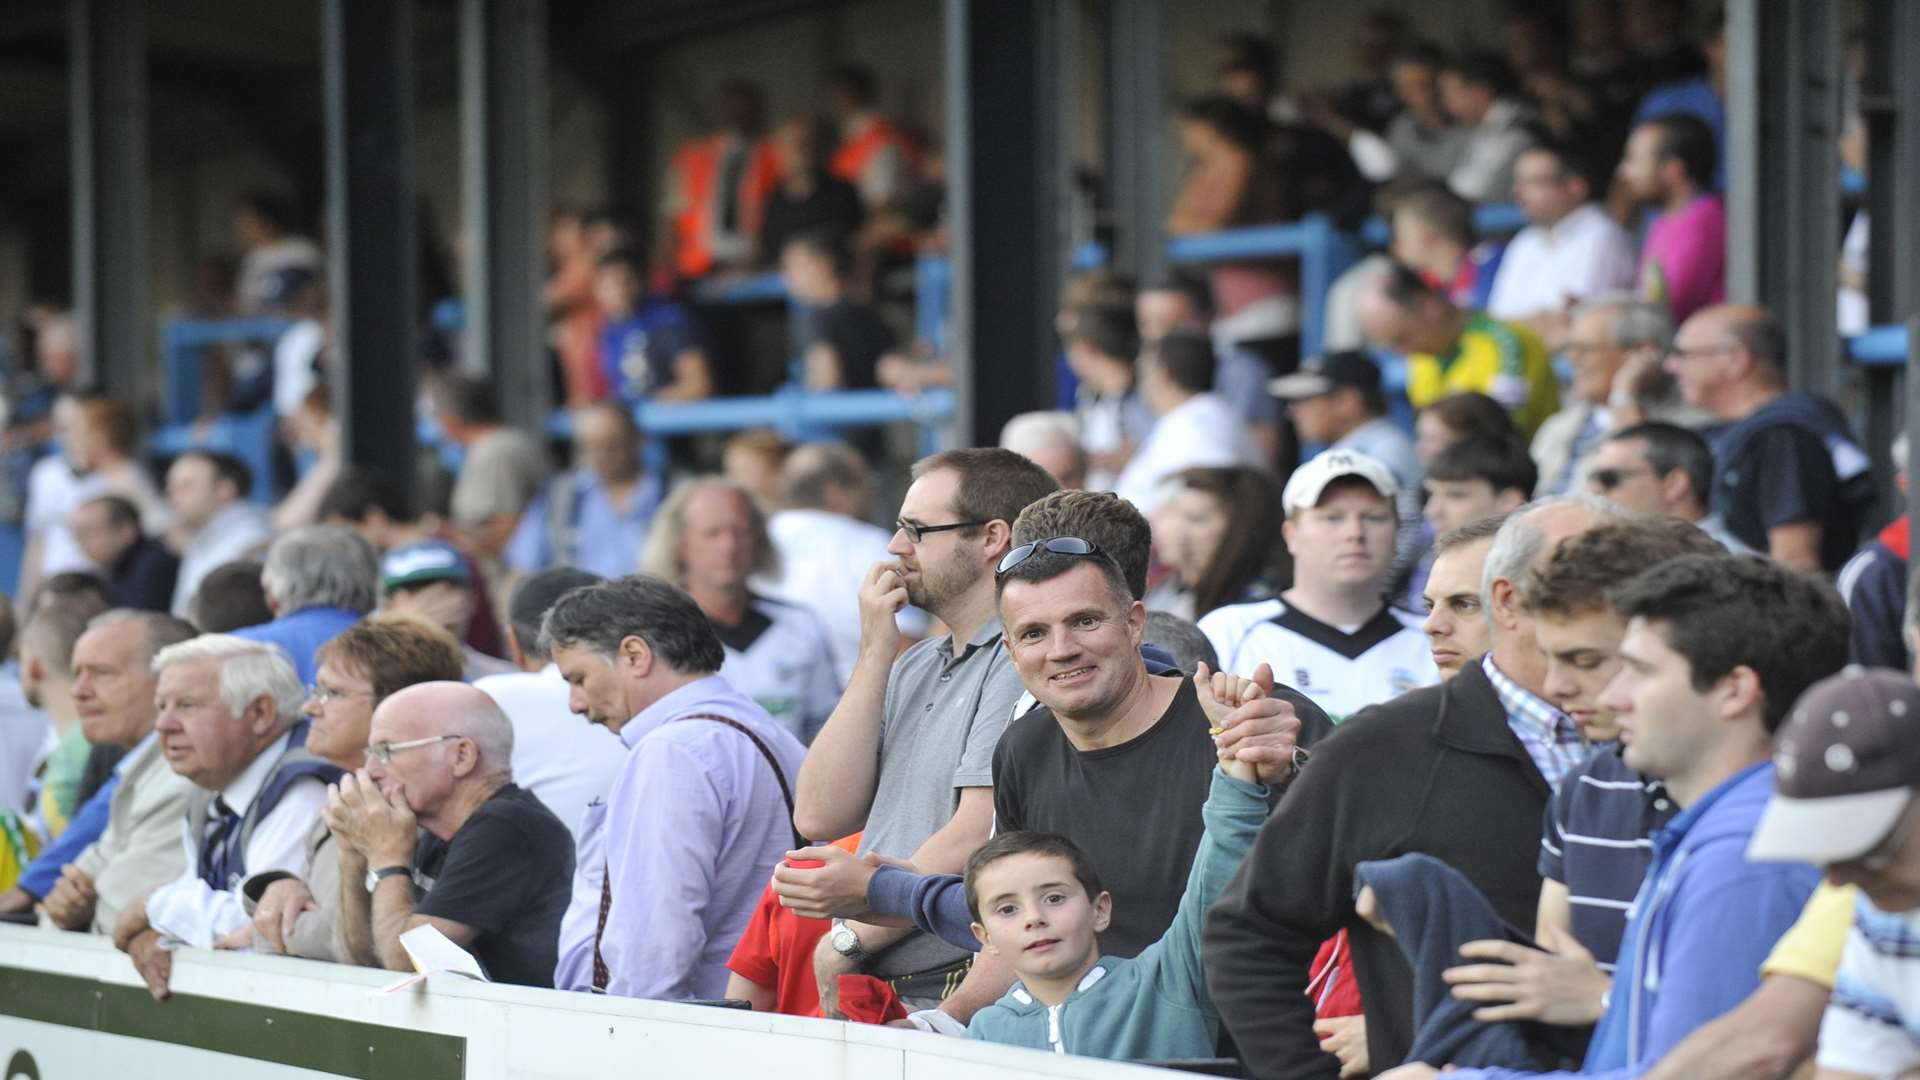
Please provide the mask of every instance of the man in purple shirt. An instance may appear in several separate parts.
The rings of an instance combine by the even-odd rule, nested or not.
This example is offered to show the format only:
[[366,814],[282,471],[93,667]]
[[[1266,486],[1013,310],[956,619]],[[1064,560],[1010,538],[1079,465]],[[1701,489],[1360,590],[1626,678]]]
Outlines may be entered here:
[[1655,206],[1661,215],[1650,225],[1640,264],[1638,290],[1647,299],[1668,304],[1676,325],[1701,308],[1725,300],[1726,226],[1724,205],[1713,189],[1718,151],[1713,131],[1696,116],[1674,112],[1642,122],[1632,131],[1617,176],[1640,203]]
[[545,617],[540,638],[570,686],[570,709],[619,734],[627,754],[606,802],[589,807],[581,828],[571,904],[561,924],[555,987],[663,1000],[719,999],[725,993],[728,957],[757,905],[768,874],[787,850],[804,845],[792,831],[791,785],[806,751],[784,727],[717,675],[725,653],[710,624],[687,594],[657,577],[632,576],[575,589],[556,602]]

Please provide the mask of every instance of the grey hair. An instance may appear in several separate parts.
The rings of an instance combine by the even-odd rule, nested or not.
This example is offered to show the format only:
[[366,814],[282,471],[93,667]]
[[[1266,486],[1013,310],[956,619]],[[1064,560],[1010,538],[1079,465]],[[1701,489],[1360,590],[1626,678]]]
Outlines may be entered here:
[[1517,585],[1542,554],[1547,537],[1533,522],[1541,512],[1561,508],[1579,508],[1585,510],[1598,522],[1631,516],[1619,504],[1592,493],[1577,492],[1535,500],[1508,515],[1494,536],[1483,563],[1481,594],[1484,610],[1492,610],[1492,585],[1496,580],[1505,579]]
[[724,649],[709,620],[686,592],[659,576],[640,574],[576,588],[561,596],[545,614],[540,635],[540,648],[550,655],[572,646],[585,647],[612,661],[625,637],[637,636],[645,640],[657,656],[677,672],[706,674],[718,671],[725,661]]
[[1165,649],[1173,658],[1182,675],[1193,676],[1197,663],[1203,661],[1213,670],[1219,670],[1219,662],[1216,651],[1207,636],[1191,621],[1166,611],[1149,610],[1144,631],[1144,640]]
[[1078,421],[1071,413],[1060,411],[1033,411],[1016,415],[1007,421],[1000,434],[999,446],[1023,454],[1029,449],[1065,444],[1083,454]]
[[273,700],[277,716],[283,728],[298,718],[305,696],[305,690],[287,652],[278,645],[251,640],[228,634],[206,634],[159,649],[151,664],[156,677],[175,664],[207,660],[222,660],[218,680],[218,694],[230,711],[238,716],[252,700],[264,695]]
[[334,607],[365,615],[377,605],[380,577],[379,556],[371,542],[352,529],[331,525],[310,525],[291,530],[275,540],[268,550],[261,575],[262,584],[281,612],[288,613],[311,607]]
[[835,488],[858,492],[869,485],[869,474],[864,460],[856,450],[843,442],[807,443],[795,449],[787,458],[782,468],[781,480],[783,501],[788,507],[804,509],[826,509],[827,492]]
[[1625,349],[1649,345],[1664,350],[1671,347],[1675,331],[1672,315],[1666,305],[1648,301],[1632,293],[1617,291],[1602,294],[1578,304],[1572,311],[1572,318],[1579,318],[1595,312],[1610,311],[1614,315],[1609,333],[1614,345]]
[[780,573],[779,556],[771,541],[765,513],[754,495],[741,484],[718,476],[689,479],[673,488],[656,513],[638,569],[641,573],[656,576],[681,587],[685,585],[685,565],[682,552],[686,531],[687,507],[695,495],[707,490],[724,490],[737,495],[746,507],[749,519],[748,528],[755,546],[755,555],[751,569],[754,574],[773,577]]
[[457,720],[462,729],[458,733],[474,741],[484,766],[483,775],[512,778],[511,762],[514,744],[512,721],[492,697],[482,692],[476,692],[477,697],[468,708],[458,713]]
[[166,613],[128,608],[116,608],[100,614],[88,622],[86,628],[88,632],[108,626],[123,624],[136,624],[144,628],[144,654],[140,660],[142,667],[150,667],[158,653],[165,648],[193,639],[200,633],[192,624]]

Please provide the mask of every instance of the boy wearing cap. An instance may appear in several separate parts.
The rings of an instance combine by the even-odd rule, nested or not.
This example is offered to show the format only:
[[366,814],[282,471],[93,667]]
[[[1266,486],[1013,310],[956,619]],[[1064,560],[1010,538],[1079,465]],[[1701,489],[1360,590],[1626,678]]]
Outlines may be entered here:
[[1858,885],[1860,893],[1820,1030],[1817,1064],[1821,1078],[1903,1076],[1920,1066],[1920,874],[1920,817],[1911,796],[1920,779],[1920,685],[1902,673],[1854,668],[1819,683],[1803,697],[1781,732],[1776,760],[1776,786],[1749,849],[1749,858],[1813,862],[1836,885]]
[[416,615],[444,628],[461,640],[464,660],[463,680],[470,683],[481,677],[515,672],[513,664],[475,650],[464,642],[475,611],[473,583],[464,559],[452,545],[436,540],[424,540],[394,549],[386,555],[381,564],[383,607],[385,611]]
[[1440,680],[1417,615],[1390,607],[1382,598],[1392,566],[1398,528],[1394,504],[1398,488],[1390,470],[1378,460],[1353,451],[1329,449],[1296,470],[1283,490],[1284,538],[1295,564],[1294,586],[1276,599],[1217,608],[1198,623],[1216,649],[1223,671],[1251,671],[1266,662],[1278,677],[1314,700],[1337,722],[1347,714]]

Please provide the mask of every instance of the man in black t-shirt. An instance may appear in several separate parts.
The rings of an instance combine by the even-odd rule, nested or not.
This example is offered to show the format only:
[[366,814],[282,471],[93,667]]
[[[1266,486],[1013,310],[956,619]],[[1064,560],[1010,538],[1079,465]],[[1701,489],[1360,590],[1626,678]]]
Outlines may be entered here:
[[1861,517],[1872,498],[1868,458],[1855,442],[1839,409],[1823,399],[1785,391],[1786,333],[1768,312],[1752,306],[1727,304],[1702,309],[1682,324],[1665,365],[1688,403],[1707,410],[1727,426],[1709,438],[1715,453],[1716,476],[1710,506],[1739,541],[1788,565],[1837,572],[1857,545]]
[[851,268],[851,256],[844,237],[830,230],[815,229],[800,233],[787,242],[782,253],[782,277],[793,300],[814,308],[811,336],[801,344],[805,362],[805,384],[808,390],[823,391],[874,388],[879,358],[896,344],[892,332],[874,311],[847,295],[847,281]]
[[394,970],[414,970],[399,936],[428,924],[476,955],[494,982],[551,987],[560,922],[571,897],[574,848],[568,828],[535,797],[511,782],[512,725],[489,696],[460,683],[432,682],[403,689],[385,700],[372,716],[366,768],[339,781],[322,812],[340,847],[342,901],[339,927],[348,955]]

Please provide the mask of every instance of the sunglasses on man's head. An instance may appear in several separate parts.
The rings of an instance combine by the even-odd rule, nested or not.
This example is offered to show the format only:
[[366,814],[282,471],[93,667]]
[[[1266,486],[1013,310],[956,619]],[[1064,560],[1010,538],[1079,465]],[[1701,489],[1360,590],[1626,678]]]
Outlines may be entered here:
[[999,564],[995,573],[1003,575],[1042,551],[1069,556],[1103,558],[1107,554],[1091,542],[1078,537],[1062,536],[1044,539],[1016,547],[1009,551]]

